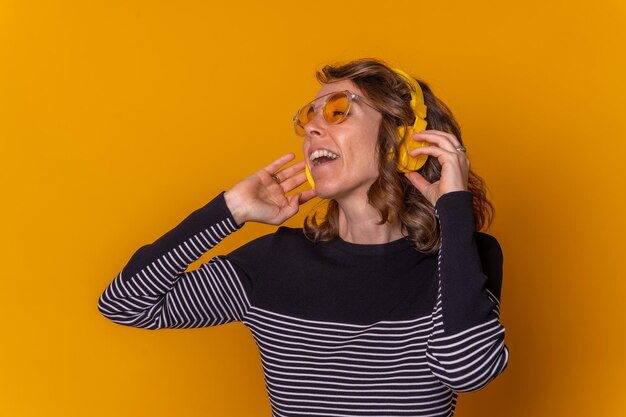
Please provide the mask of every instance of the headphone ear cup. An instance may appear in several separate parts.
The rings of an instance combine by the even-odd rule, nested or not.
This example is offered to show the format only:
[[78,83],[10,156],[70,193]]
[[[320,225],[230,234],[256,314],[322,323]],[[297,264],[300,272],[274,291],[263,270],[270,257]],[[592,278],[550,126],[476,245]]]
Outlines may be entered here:
[[415,118],[413,126],[408,128],[406,133],[404,127],[399,127],[398,132],[400,140],[397,169],[402,172],[416,171],[424,165],[429,155],[420,155],[416,157],[409,156],[409,152],[419,147],[426,146],[429,144],[423,141],[416,141],[412,136],[413,132],[419,132],[425,129],[427,125],[427,107],[425,104],[423,91],[418,81],[405,72],[396,68],[391,69],[402,77],[411,88],[411,104]]
[[424,141],[416,141],[412,136],[413,132],[423,130],[426,126],[425,120],[421,119],[417,119],[415,125],[409,128],[405,134],[404,126],[398,127],[399,137],[403,138],[399,147],[398,162],[398,171],[405,172],[415,171],[421,168],[425,163],[429,155],[420,155],[416,157],[409,156],[409,152],[420,147],[429,145]]
[[315,189],[315,184],[313,179],[309,168],[308,165],[305,165],[305,174],[308,182],[310,186],[314,189]]

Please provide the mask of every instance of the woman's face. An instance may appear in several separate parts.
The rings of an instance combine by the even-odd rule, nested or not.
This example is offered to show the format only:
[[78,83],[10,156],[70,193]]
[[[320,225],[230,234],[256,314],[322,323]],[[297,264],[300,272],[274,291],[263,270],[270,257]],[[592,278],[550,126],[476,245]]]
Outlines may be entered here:
[[[323,198],[332,198],[341,203],[342,200],[362,197],[366,199],[367,190],[378,176],[378,159],[376,151],[377,138],[382,117],[380,113],[357,99],[353,101],[350,112],[346,119],[341,124],[329,124],[324,120],[321,110],[316,111],[315,117],[304,126],[303,154],[315,183],[316,194]],[[342,80],[325,84],[318,92],[317,97],[335,92],[347,90],[365,98],[362,91],[349,80]],[[315,158],[320,155],[331,156]]]

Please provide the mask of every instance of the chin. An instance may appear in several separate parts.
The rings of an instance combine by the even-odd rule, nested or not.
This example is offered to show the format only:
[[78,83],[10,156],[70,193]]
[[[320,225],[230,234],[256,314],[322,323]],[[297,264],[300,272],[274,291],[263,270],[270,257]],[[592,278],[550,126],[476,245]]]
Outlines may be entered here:
[[335,194],[330,190],[326,187],[322,186],[316,184],[315,191],[317,196],[324,199],[330,199],[334,198]]
[[326,187],[322,186],[316,186],[315,190],[318,197],[325,199],[332,199],[338,201],[342,200],[349,197],[351,195],[355,195],[354,190],[347,190],[344,188],[335,187],[327,186]]
[[332,199],[337,197],[342,190],[335,184],[331,181],[320,180],[315,182],[316,186],[315,187],[315,191],[318,197],[325,199]]

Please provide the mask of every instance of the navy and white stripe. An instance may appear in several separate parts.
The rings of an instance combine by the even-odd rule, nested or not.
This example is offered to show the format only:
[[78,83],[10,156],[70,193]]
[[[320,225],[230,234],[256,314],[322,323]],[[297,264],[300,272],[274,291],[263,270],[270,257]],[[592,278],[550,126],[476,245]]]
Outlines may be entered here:
[[[409,319],[379,320],[364,324],[306,318],[255,304],[254,293],[246,269],[249,265],[236,265],[227,257],[215,257],[195,271],[184,272],[188,266],[238,227],[222,208],[212,209],[225,217],[184,238],[175,233],[154,244],[167,240],[169,249],[148,260],[148,249],[142,252],[121,271],[100,297],[99,306],[101,313],[116,323],[149,329],[203,327],[240,320],[250,329],[260,352],[273,416],[401,416],[440,417],[453,415],[457,400],[457,392],[481,389],[507,366],[508,354],[504,341],[504,330],[499,321],[499,300],[486,289],[483,304],[489,304],[491,309],[483,321],[457,332],[446,331],[446,316],[443,304],[442,285],[449,284],[438,265],[439,284],[425,313]],[[176,230],[183,230],[189,224],[181,224]]]
[[441,381],[454,390],[460,392],[474,391],[479,390],[504,370],[508,361],[508,350],[504,344],[504,328],[499,321],[499,302],[493,294],[486,289],[487,296],[493,304],[493,318],[489,321],[453,335],[445,336],[443,329],[443,322],[440,293],[433,317],[434,323],[434,331],[430,341],[427,353],[427,357],[431,370]]
[[428,339],[433,327],[432,317],[427,316],[405,321],[382,321],[368,325],[358,325],[300,319],[252,307],[244,322],[251,330],[261,353],[266,382],[275,416],[317,415],[330,416],[448,416],[452,411],[452,401],[456,394],[438,380],[429,369],[425,355]]
[[149,329],[205,327],[242,320],[250,306],[247,296],[231,264],[216,256],[197,270],[183,273],[187,267],[238,227],[230,219],[226,219],[188,239],[153,261],[135,274],[126,277],[123,269],[100,297],[98,306],[101,313],[116,323]]
[[[460,252],[454,245],[446,245],[448,235],[452,240],[463,239],[464,232],[469,236],[474,236],[473,222],[467,222],[461,226],[457,224],[453,227],[444,222],[447,227],[442,227],[442,238],[437,257],[437,267],[438,283],[437,300],[433,313],[434,330],[428,344],[427,358],[430,369],[445,385],[458,392],[476,391],[482,388],[505,369],[508,362],[508,350],[504,343],[504,327],[500,324],[499,300],[486,288],[480,289],[492,307],[481,323],[451,334],[445,331],[445,322],[442,297],[443,287],[452,284],[445,281],[453,279],[442,272],[445,254],[455,256],[454,252]],[[443,200],[444,204],[459,205],[453,210],[462,211],[471,208],[471,204],[460,205],[458,200],[450,199],[448,194]],[[471,193],[461,193],[460,195],[471,202]],[[474,216],[471,211],[467,216]],[[439,218],[439,208],[436,213]],[[461,245],[462,248],[470,245]]]

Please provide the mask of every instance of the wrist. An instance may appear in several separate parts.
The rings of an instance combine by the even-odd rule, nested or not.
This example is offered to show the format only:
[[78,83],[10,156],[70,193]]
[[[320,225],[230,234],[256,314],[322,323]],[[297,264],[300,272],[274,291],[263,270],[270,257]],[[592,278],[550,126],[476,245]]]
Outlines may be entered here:
[[232,215],[233,219],[241,226],[246,222],[245,205],[242,198],[235,192],[229,190],[224,193],[224,199],[227,206]]

